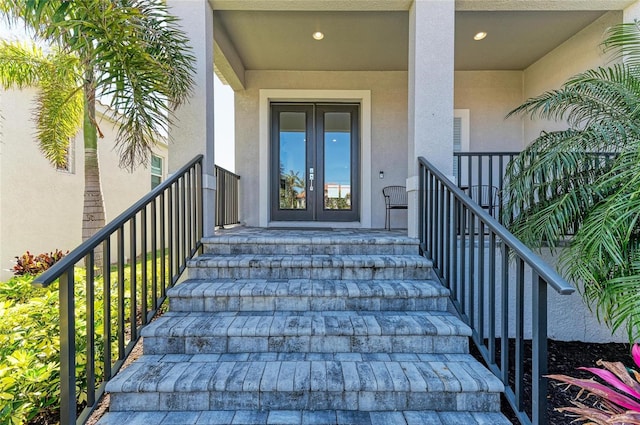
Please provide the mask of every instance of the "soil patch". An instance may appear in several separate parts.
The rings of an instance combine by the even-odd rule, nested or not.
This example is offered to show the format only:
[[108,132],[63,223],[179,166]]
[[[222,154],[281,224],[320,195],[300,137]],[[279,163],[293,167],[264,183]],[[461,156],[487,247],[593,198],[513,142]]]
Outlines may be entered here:
[[[548,366],[549,374],[561,374],[583,378],[589,378],[593,376],[587,372],[576,369],[581,366],[592,367],[597,367],[596,362],[600,360],[615,362],[619,361],[629,367],[635,367],[630,352],[630,344],[612,343],[602,344],[578,342],[568,342],[548,340]],[[583,422],[574,422],[575,418],[556,411],[555,409],[571,405],[571,401],[578,395],[579,390],[574,387],[569,388],[564,384],[549,381],[547,398],[549,425],[575,425]],[[531,363],[525,359],[531,359],[531,342],[526,340],[524,348],[525,355],[524,376],[524,400],[528,403],[525,409],[531,416],[530,407],[532,378],[531,377]],[[504,415],[515,424],[519,423],[512,411],[508,402],[503,398],[501,408]],[[593,407],[599,401],[593,397],[586,399],[582,398],[582,403]],[[510,340],[510,364],[514,364],[514,341]],[[477,359],[482,360],[474,344],[470,342],[472,353]],[[514,372],[511,368],[510,375],[510,381],[513,386]]]

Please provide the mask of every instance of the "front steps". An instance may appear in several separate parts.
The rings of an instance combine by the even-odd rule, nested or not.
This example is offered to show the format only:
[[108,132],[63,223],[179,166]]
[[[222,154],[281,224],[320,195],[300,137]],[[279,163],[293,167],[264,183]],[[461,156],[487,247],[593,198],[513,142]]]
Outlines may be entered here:
[[269,353],[446,353],[467,353],[466,339],[470,336],[469,329],[451,314],[444,312],[435,312],[428,316],[421,312],[361,312],[357,311],[297,312],[225,312],[216,314],[171,312],[164,315],[143,331],[145,354]]
[[189,263],[189,280],[168,291],[171,311],[143,329],[145,355],[114,378],[106,387],[111,394],[110,412],[99,424],[267,424],[509,424],[499,412],[499,395],[503,388],[501,382],[468,354],[469,328],[447,311],[447,290],[430,279],[431,263],[417,254],[417,242],[394,232],[370,231],[281,231],[258,229],[236,229],[206,241],[206,253]]
[[281,411],[275,410],[267,411],[243,410],[231,411],[200,411],[178,412],[117,412],[109,414],[110,423],[116,424],[139,425],[159,424],[174,425],[189,425],[193,424],[216,425],[254,425],[258,424],[299,425],[324,425],[328,424],[345,425],[484,425],[509,424],[501,413],[416,411],[394,412],[365,412],[349,410],[345,411],[307,411],[289,410]]

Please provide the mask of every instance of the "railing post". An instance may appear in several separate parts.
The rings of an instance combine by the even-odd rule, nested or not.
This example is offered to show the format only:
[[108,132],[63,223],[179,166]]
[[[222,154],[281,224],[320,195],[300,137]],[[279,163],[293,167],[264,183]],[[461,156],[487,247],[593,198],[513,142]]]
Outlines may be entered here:
[[218,189],[220,192],[217,198],[219,199],[220,205],[219,212],[221,216],[219,222],[220,228],[224,229],[223,228],[227,221],[226,212],[227,212],[226,197],[226,172],[222,171],[224,172],[218,174]]
[[515,369],[515,401],[518,410],[523,410],[524,392],[524,329],[524,261],[518,257],[516,272],[516,310],[515,361],[514,365]]
[[136,262],[137,252],[136,250],[137,234],[136,216],[133,216],[130,222],[130,270],[129,268],[130,276],[130,295],[130,317],[131,341],[136,341],[138,336],[137,331],[137,271]]
[[197,238],[199,242],[204,235],[203,222],[203,187],[202,180],[203,182],[202,170],[203,172],[201,162],[196,172],[197,178],[197,192],[196,196],[197,208],[198,236]]
[[420,245],[421,250],[426,251],[426,235],[425,222],[426,218],[424,201],[425,203],[425,175],[426,171],[421,164],[419,167],[419,189],[418,194],[419,198],[418,205],[419,212],[418,227],[418,233],[420,241]]
[[504,242],[502,245],[501,258],[502,262],[501,285],[502,294],[501,299],[501,328],[500,332],[501,340],[501,380],[505,386],[509,386],[509,316],[509,257],[510,253],[509,248]]
[[124,260],[125,254],[124,227],[120,227],[117,232],[117,319],[118,339],[118,360],[124,359],[125,355],[125,337],[124,333],[125,321],[125,304],[124,300],[125,294],[125,273],[124,269],[125,259]]
[[[110,236],[103,241],[103,341],[111,341],[111,272],[110,268],[111,264],[111,241]],[[111,368],[112,364],[111,343],[105,343],[104,346],[103,365],[104,369],[104,381],[109,380],[112,376]]]
[[94,280],[95,276],[94,251],[92,250],[88,255],[85,286],[86,290],[86,334],[87,342],[86,355],[87,405],[92,406],[96,403],[95,384],[95,297],[95,293]]
[[532,274],[532,297],[533,323],[532,376],[533,380],[532,385],[532,423],[535,425],[543,425],[548,423],[547,414],[547,378],[544,377],[547,373],[547,283],[534,271]]
[[76,422],[76,383],[75,374],[76,364],[75,359],[76,355],[75,350],[75,310],[73,266],[62,273],[59,280],[59,304],[60,326],[60,375],[61,395],[60,424],[72,424]]

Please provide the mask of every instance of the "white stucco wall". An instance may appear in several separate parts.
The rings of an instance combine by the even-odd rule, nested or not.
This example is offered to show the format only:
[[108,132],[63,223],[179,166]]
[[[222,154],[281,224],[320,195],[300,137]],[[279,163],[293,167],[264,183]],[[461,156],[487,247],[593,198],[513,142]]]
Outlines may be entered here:
[[636,20],[640,19],[640,1],[636,1],[636,2],[627,7],[623,12],[624,20],[624,22],[632,22]]
[[[371,90],[371,171],[371,197],[372,227],[377,228],[384,227],[384,202],[381,191],[385,185],[404,185],[407,177],[406,165],[407,151],[407,72],[298,72],[276,71],[247,71],[245,76],[246,80],[246,90],[235,92],[236,118],[236,171],[241,177],[241,199],[240,204],[241,222],[251,226],[259,226],[259,215],[257,201],[260,197],[259,188],[261,179],[269,179],[268,175],[260,176],[258,164],[259,140],[260,133],[259,122],[259,89],[345,90]],[[393,215],[393,227],[406,227],[406,212],[400,211]],[[385,178],[381,180],[378,176],[380,170],[385,172]],[[322,101],[322,99],[312,99],[308,101]]]
[[[600,45],[603,39],[604,31],[609,27],[623,21],[623,11],[613,11],[606,14],[527,68],[524,72],[524,87],[523,91],[524,99],[540,95],[546,91],[558,88],[569,78],[574,75],[589,69],[608,64],[610,58],[602,52]],[[543,120],[531,120],[527,117],[523,117],[524,127],[524,142],[523,147],[527,145],[539,135],[541,131],[561,130],[567,128],[566,124]]]
[[[568,295],[561,295],[548,286],[548,337],[552,340],[594,342],[602,343],[611,342],[629,342],[624,328],[612,334],[609,328],[597,320],[595,312],[591,312],[578,291]],[[524,332],[525,338],[531,338],[533,318],[532,313],[532,279],[530,267],[525,267],[524,274]],[[509,312],[508,316],[509,336],[515,337],[516,305],[516,265],[513,259],[509,267]],[[496,330],[497,335],[502,324],[502,301],[501,297],[502,289],[499,267],[496,267]],[[485,279],[485,297],[489,292],[489,265],[488,244],[485,243],[484,265]],[[546,249],[540,253],[536,252],[544,261],[551,265],[556,266],[559,252],[553,255]],[[489,305],[487,296],[484,308],[485,314],[485,333],[488,333],[488,317]],[[502,261],[501,250],[496,249],[496,264],[500,265]],[[478,273],[478,253],[476,248],[476,273]],[[477,306],[475,310],[477,324],[478,312]],[[467,253],[466,260],[467,267],[469,263]]]
[[[0,135],[0,280],[12,276],[7,270],[13,265],[13,259],[27,250],[36,254],[57,249],[72,250],[81,242],[82,213],[84,180],[83,173],[84,162],[81,133],[74,139],[76,144],[74,173],[58,171],[52,167],[39,151],[34,135],[34,126],[31,119],[35,89],[0,91],[1,130]],[[99,159],[107,222],[113,219],[151,189],[150,168],[141,167],[130,173],[119,168],[117,152],[113,149],[117,127],[108,119],[99,116],[98,121],[105,138],[99,140]],[[166,146],[158,146],[155,153],[164,158],[165,177],[168,157]]]
[[469,150],[473,152],[486,151],[519,151],[522,143],[522,122],[516,118],[505,119],[506,114],[522,102],[523,73],[519,71],[456,71],[455,75],[454,94],[454,109],[468,109],[470,123],[469,130],[470,141]]

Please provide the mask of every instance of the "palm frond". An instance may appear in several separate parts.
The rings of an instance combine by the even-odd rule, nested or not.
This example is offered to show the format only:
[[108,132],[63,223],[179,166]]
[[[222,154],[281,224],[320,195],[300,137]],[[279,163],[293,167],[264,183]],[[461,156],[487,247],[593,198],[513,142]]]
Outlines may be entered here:
[[56,15],[59,10],[67,8],[69,2],[62,0],[3,0],[0,4],[0,15],[8,22],[12,24],[21,24],[32,30],[40,37],[43,37],[51,17]]
[[55,166],[66,166],[69,139],[75,135],[81,127],[81,120],[83,108],[81,94],[78,90],[78,58],[54,50],[46,54],[34,44],[0,42],[0,83],[5,88],[35,86],[39,88],[33,113],[36,123],[36,135],[40,149],[45,157]]
[[27,44],[15,42],[0,41],[0,84],[5,90],[12,87],[23,88],[37,85],[41,77],[49,66],[50,62],[46,57],[41,48],[33,44]]
[[[64,34],[66,44],[86,59],[86,65],[94,69],[96,77],[95,85],[98,95],[110,99],[115,119],[120,125],[116,140],[122,167],[132,169],[137,165],[146,163],[159,134],[167,134],[172,118],[172,109],[186,100],[193,84],[192,76],[194,58],[190,52],[186,37],[179,27],[176,19],[168,13],[165,3],[160,0],[78,0],[66,11],[66,15],[53,23],[59,34]],[[96,45],[93,40],[101,40]]]
[[626,329],[629,341],[637,341],[640,337],[640,297],[640,245],[638,241],[634,241],[628,253],[629,269],[625,270],[617,270],[617,273],[608,279],[600,286],[598,295],[595,299],[599,317],[611,326],[612,332],[622,327]]
[[154,60],[155,65],[159,66],[166,80],[166,91],[163,93],[175,108],[185,102],[192,90],[195,58],[192,54],[188,39],[179,26],[179,20],[168,12],[166,4],[163,0],[137,0],[132,2],[131,6],[141,11],[140,22],[141,36],[147,47],[147,52]]
[[[69,63],[67,55],[63,55],[53,62],[52,71],[40,82],[40,90],[36,100],[36,107],[34,111],[37,125],[37,138],[39,142],[40,149],[45,157],[53,164],[59,167],[65,167],[68,155],[69,140],[77,134],[82,125],[83,112],[84,108],[82,93],[77,84],[75,76],[72,71],[77,64]],[[73,67],[65,73],[60,69],[66,64]]]
[[[532,118],[539,118],[559,121],[566,120],[570,128],[578,129],[586,128],[595,123],[605,120],[625,120],[629,117],[637,118],[639,113],[638,106],[640,98],[640,80],[637,73],[632,72],[629,68],[620,63],[608,68],[600,68],[586,71],[571,78],[559,89],[547,92],[537,97],[529,99],[508,114],[507,117],[517,114],[527,114]],[[634,129],[638,126],[631,124]]]
[[610,53],[614,60],[623,60],[631,68],[637,68],[640,64],[640,24],[637,20],[633,22],[618,24],[607,29],[603,43],[604,51]]
[[640,337],[640,253],[640,23],[613,26],[606,34],[605,49],[614,54],[613,59],[624,59],[621,63],[586,71],[571,78],[559,88],[528,100],[508,115],[527,114],[531,117],[565,121],[567,130],[543,133],[508,166],[504,187],[503,222],[529,246],[539,248],[546,244],[553,249],[569,230],[577,229],[559,260],[563,273],[579,287],[586,302],[596,313],[598,318],[615,330],[625,325],[630,338]]
[[612,162],[602,155],[595,155],[590,151],[594,147],[599,147],[603,132],[608,133],[601,127],[595,131],[580,131],[570,130],[548,133],[544,133],[508,165],[505,179],[504,192],[503,222],[520,238],[526,243],[536,247],[546,244],[553,248],[569,230],[579,225],[586,211],[606,194],[592,186],[599,177],[610,170]]

